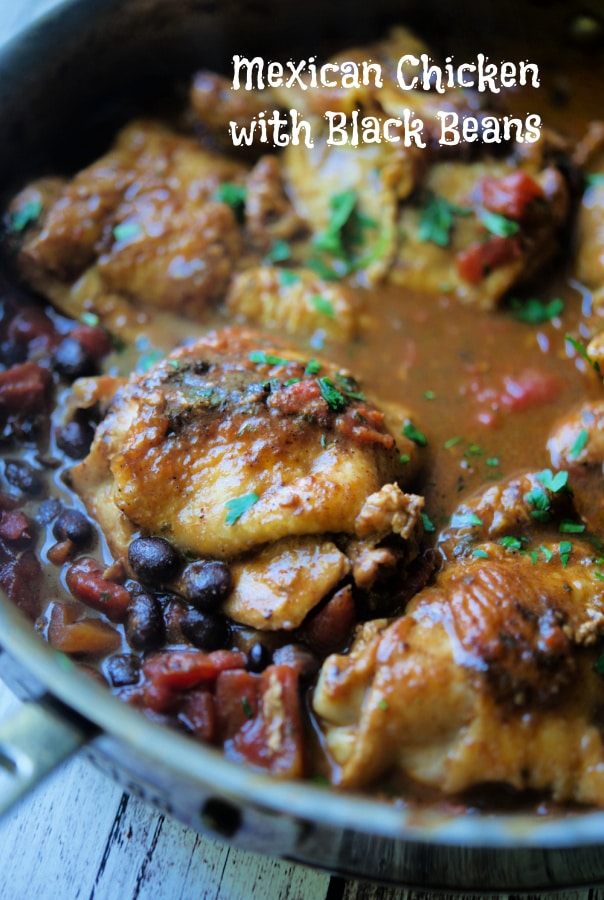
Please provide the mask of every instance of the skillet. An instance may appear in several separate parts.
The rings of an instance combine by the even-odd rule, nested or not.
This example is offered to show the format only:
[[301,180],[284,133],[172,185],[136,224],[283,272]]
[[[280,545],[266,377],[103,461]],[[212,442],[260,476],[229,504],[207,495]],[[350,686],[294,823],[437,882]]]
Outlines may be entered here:
[[[458,816],[429,809],[412,811],[358,796],[330,793],[314,785],[277,782],[225,761],[220,754],[158,726],[118,702],[92,681],[77,678],[74,664],[41,642],[10,602],[0,598],[0,676],[27,702],[20,713],[0,728],[0,754],[7,773],[2,802],[4,808],[78,747],[127,789],[203,833],[227,839],[244,848],[281,856],[354,877],[366,877],[399,885],[484,890],[541,890],[604,882],[604,813],[582,812],[544,818],[527,814]],[[365,5],[307,3],[301,8],[266,2],[161,2],[157,0],[82,0],[64,3],[4,49],[0,61],[0,117],[4,138],[0,150],[3,193],[51,160],[62,159],[70,165],[138,103],[163,92],[166,83],[200,65],[225,71],[232,52],[283,54],[285,37],[292,57],[304,56],[303,48],[349,43],[378,33],[395,17],[415,26],[426,14],[426,3],[385,3]],[[464,39],[478,43],[484,33],[515,34],[522,40],[544,21],[562,41],[573,13],[569,4],[492,6],[479,13],[478,4],[464,5]],[[447,4],[431,4],[431,25],[436,38],[455,33],[459,10]]]

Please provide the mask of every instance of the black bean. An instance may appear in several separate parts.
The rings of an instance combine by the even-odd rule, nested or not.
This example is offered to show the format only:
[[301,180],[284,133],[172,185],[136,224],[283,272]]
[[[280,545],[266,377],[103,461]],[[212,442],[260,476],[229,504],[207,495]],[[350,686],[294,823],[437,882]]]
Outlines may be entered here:
[[13,341],[3,341],[0,345],[0,361],[7,367],[24,362],[27,358],[28,350],[26,345]]
[[55,497],[51,497],[42,501],[39,506],[37,513],[35,517],[38,524],[42,526],[46,526],[62,512],[63,508],[61,501]]
[[58,430],[56,434],[56,442],[58,447],[68,456],[73,459],[82,459],[88,454],[94,435],[94,429],[89,423],[73,420]]
[[200,561],[189,564],[185,569],[182,576],[183,588],[186,599],[197,608],[205,611],[215,609],[231,592],[233,585],[232,576],[229,568],[225,563],[218,561]]
[[272,655],[269,649],[262,642],[255,642],[249,649],[247,656],[248,657],[247,668],[250,672],[258,673],[264,670],[272,661]]
[[97,374],[97,364],[95,360],[87,351],[81,343],[72,337],[66,335],[55,349],[52,355],[52,366],[57,373],[71,380],[77,378]]
[[287,644],[275,650],[273,654],[273,663],[276,665],[286,665],[296,669],[301,678],[305,679],[310,678],[317,672],[320,667],[320,662],[317,656],[302,644]]
[[12,460],[7,460],[5,464],[5,476],[8,483],[17,488],[25,494],[36,495],[42,491],[43,487],[43,481],[34,468],[24,461]]
[[120,687],[135,684],[139,681],[140,675],[140,663],[139,658],[131,654],[118,654],[109,658],[106,662],[104,667],[107,676],[110,682],[113,687]]
[[125,625],[125,631],[128,642],[134,649],[141,651],[147,651],[159,648],[165,642],[165,626],[160,603],[151,593],[142,590],[134,595],[128,607]]
[[197,610],[189,610],[180,621],[180,627],[184,636],[196,647],[208,652],[225,648],[230,644],[231,632],[229,624],[223,617],[210,613],[203,613]]
[[180,568],[181,562],[179,553],[165,538],[149,536],[134,539],[131,543],[128,550],[128,559],[131,566],[138,578],[147,583],[167,582],[174,578]]
[[53,534],[56,539],[60,541],[68,540],[78,546],[83,546],[91,541],[93,534],[92,524],[83,513],[74,509],[65,509],[60,513],[53,526]]

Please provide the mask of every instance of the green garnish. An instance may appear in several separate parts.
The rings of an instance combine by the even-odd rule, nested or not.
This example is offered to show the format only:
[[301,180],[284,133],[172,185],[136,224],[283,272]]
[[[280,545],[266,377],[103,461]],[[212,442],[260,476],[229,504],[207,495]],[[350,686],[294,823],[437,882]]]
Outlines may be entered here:
[[149,371],[151,367],[161,360],[165,354],[159,349],[151,349],[140,356],[136,367],[138,372],[145,373]]
[[9,230],[13,233],[20,233],[28,226],[37,221],[42,211],[43,205],[41,200],[37,199],[32,199],[10,214],[8,225]]
[[241,701],[242,706],[247,719],[253,718],[253,712],[250,704],[247,698],[243,697]]
[[287,287],[301,282],[301,277],[296,271],[289,269],[279,269],[279,280],[282,286]]
[[505,549],[514,551],[522,549],[523,544],[522,540],[514,536],[505,536],[500,538],[499,542]]
[[451,518],[451,525],[458,528],[467,527],[474,527],[481,526],[484,524],[482,519],[474,513],[465,513],[463,514],[454,514]]
[[289,365],[292,361],[268,354],[263,351],[251,351],[248,358],[253,363],[257,364],[280,365]]
[[252,492],[245,495],[233,498],[224,504],[228,512],[224,521],[228,525],[234,525],[244,514],[248,510],[259,500],[259,496]]
[[604,174],[600,173],[591,173],[586,176],[585,180],[588,187],[592,187],[604,184]]
[[432,242],[441,247],[448,247],[455,215],[469,215],[470,210],[451,203],[444,198],[434,194],[430,194],[427,202],[421,211],[418,232],[418,239],[422,242]]
[[423,512],[421,514],[424,529],[426,533],[433,533],[436,529],[434,524],[428,516],[428,515]]
[[311,359],[307,364],[304,373],[306,375],[315,375],[319,372],[321,368],[321,364],[315,359]]
[[464,454],[465,457],[469,458],[477,456],[483,455],[484,451],[482,447],[477,444],[470,444]]
[[402,464],[407,464],[410,460],[411,458],[409,454],[401,454],[399,457],[399,462]]
[[500,237],[507,237],[512,236],[518,233],[520,229],[519,223],[502,215],[480,207],[477,212],[478,217],[482,223],[490,233]]
[[116,225],[113,229],[113,237],[118,242],[122,242],[131,240],[141,235],[142,231],[142,227],[139,223],[132,221],[127,221]]
[[574,522],[570,520],[564,520],[559,524],[559,529],[560,533],[567,533],[571,534],[576,533],[583,533],[585,530],[585,525],[581,523]]
[[598,361],[591,358],[588,353],[584,345],[579,341],[569,334],[565,334],[565,340],[570,343],[575,350],[596,372],[600,373],[600,367]]
[[476,548],[473,552],[473,556],[479,558],[484,559],[488,559],[489,557],[488,553],[484,550],[480,548]]
[[528,324],[542,324],[550,321],[560,315],[564,309],[564,302],[559,298],[555,298],[548,302],[543,302],[535,298],[529,298],[523,301],[516,299],[510,299],[509,305],[515,319]]
[[335,318],[335,311],[331,300],[320,295],[312,295],[309,299],[316,311],[330,318]]
[[80,317],[80,321],[84,324],[88,326],[93,327],[99,325],[100,321],[99,316],[91,312],[85,311]]
[[540,549],[544,556],[547,563],[548,562],[549,563],[553,557],[553,552],[549,548],[544,545],[540,545],[539,549]]
[[242,214],[247,197],[247,187],[229,182],[225,182],[220,184],[215,193],[213,199],[226,204],[232,208],[238,217]]
[[266,260],[269,262],[282,262],[291,258],[291,249],[288,243],[284,240],[276,238],[266,256]]
[[530,511],[530,515],[537,520],[543,522],[547,521],[550,516],[551,504],[548,496],[544,490],[539,487],[535,487],[524,496],[527,503],[535,508]]
[[349,401],[338,389],[329,377],[323,377],[317,379],[321,394],[328,404],[331,409],[337,412],[341,411],[347,407]]
[[603,573],[596,571],[593,574],[596,579],[604,581],[604,573]]
[[428,443],[426,436],[418,429],[414,426],[410,419],[405,422],[401,434],[419,446],[425,447]]
[[435,400],[436,398],[436,393],[432,390],[426,390],[423,395],[425,399],[430,400]]
[[456,436],[445,441],[443,445],[444,449],[450,449],[458,444],[462,441],[462,437]]
[[597,660],[595,662],[593,666],[593,671],[600,676],[604,678],[604,653],[601,653]]
[[350,218],[357,203],[357,193],[353,189],[333,195],[330,199],[330,217],[327,227],[324,232],[316,236],[313,242],[316,247],[331,255],[346,258],[347,254],[343,241],[343,230]]
[[492,458],[487,458],[485,461],[487,466],[491,467],[495,467],[499,466],[500,462],[499,458],[495,457],[490,457]]
[[562,564],[563,567],[566,568],[572,548],[572,544],[568,541],[561,541],[559,545],[559,551]]
[[576,438],[569,452],[569,456],[574,459],[579,455],[588,443],[589,435],[586,429],[581,429]]
[[381,710],[385,711],[388,709],[388,705],[386,701],[382,699],[378,702],[378,706]]
[[563,470],[559,471],[554,475],[551,469],[546,469],[536,474],[536,477],[541,484],[548,490],[553,493],[557,493],[567,487],[568,479],[568,472]]

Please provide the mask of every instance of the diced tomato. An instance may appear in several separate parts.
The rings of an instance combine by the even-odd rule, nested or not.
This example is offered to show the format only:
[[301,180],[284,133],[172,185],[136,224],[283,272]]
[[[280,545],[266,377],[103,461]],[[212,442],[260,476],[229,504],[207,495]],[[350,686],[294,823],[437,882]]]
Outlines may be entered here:
[[156,655],[146,661],[143,667],[145,682],[145,705],[158,712],[168,711],[177,701],[179,692],[202,685],[208,688],[212,686],[223,670],[244,668],[246,661],[245,655],[238,651],[221,650],[208,653],[194,649],[164,651]]
[[179,717],[195,734],[200,740],[211,742],[215,739],[216,725],[216,719],[214,698],[209,690],[192,690],[185,695],[180,707]]
[[0,407],[7,408],[10,412],[26,414],[43,412],[49,406],[52,381],[52,375],[45,369],[33,362],[29,361],[24,363],[15,365],[0,373]]
[[303,770],[303,738],[297,675],[290,666],[268,666],[259,678],[259,699],[257,713],[247,720],[224,746],[225,753],[228,758],[245,761],[254,766],[284,777],[301,777]]
[[475,243],[465,250],[458,253],[456,259],[456,265],[459,276],[470,284],[479,284],[492,271],[517,259],[522,255],[519,243],[516,237],[504,237],[494,236],[483,242]]
[[317,612],[311,615],[298,630],[298,637],[322,655],[326,655],[343,648],[356,623],[356,611],[352,589],[348,584],[333,595],[325,605]]
[[52,607],[48,632],[48,639],[51,645],[62,652],[73,654],[105,655],[115,651],[121,646],[121,639],[115,628],[100,619],[88,617],[78,618],[79,611],[75,604],[67,604],[57,603]]
[[33,525],[23,512],[16,510],[11,511],[3,511],[0,515],[0,537],[8,541],[19,542],[21,545],[30,543],[34,532]]
[[105,567],[98,561],[90,557],[82,557],[71,565],[66,574],[66,584],[74,597],[90,607],[105,614],[113,621],[119,622],[124,620],[131,597],[129,591],[121,585],[104,577]]
[[499,397],[502,406],[514,411],[525,410],[555,401],[559,396],[563,386],[560,378],[553,374],[537,368],[528,368],[518,374],[504,377],[504,389]]
[[520,170],[500,178],[488,177],[481,182],[482,200],[484,207],[491,211],[519,221],[525,216],[528,207],[535,199],[544,197],[543,190],[539,183],[524,171]]
[[384,428],[384,415],[376,410],[359,406],[349,409],[342,415],[338,417],[337,424],[338,432],[356,441],[360,444],[378,444],[390,450],[394,445],[394,439]]
[[19,607],[30,620],[35,620],[40,613],[41,593],[43,581],[41,565],[35,553],[29,550],[18,552],[3,542],[0,542],[0,586],[15,605]]
[[218,733],[223,741],[231,739],[248,721],[256,716],[258,712],[260,677],[243,670],[231,670],[220,673],[218,677],[215,692],[218,727]]

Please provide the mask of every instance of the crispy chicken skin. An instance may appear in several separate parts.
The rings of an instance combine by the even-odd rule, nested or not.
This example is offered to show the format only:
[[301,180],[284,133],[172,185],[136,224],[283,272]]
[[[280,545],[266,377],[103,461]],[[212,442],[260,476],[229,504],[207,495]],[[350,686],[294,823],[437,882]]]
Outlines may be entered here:
[[[416,553],[416,537],[421,527],[421,498],[404,493],[400,487],[413,471],[418,449],[402,436],[397,443],[384,425],[384,417],[365,400],[355,380],[328,363],[312,361],[286,345],[274,344],[255,332],[230,328],[178,349],[144,375],[133,376],[118,389],[96,434],[89,456],[71,470],[72,484],[104,531],[115,555],[123,557],[136,530],[166,537],[186,555],[235,560],[235,589],[227,610],[236,619],[258,627],[295,627],[315,604],[350,571],[352,564],[346,553],[346,542],[355,541],[355,556],[394,536],[395,548],[372,575],[374,581],[385,567],[391,573],[396,560]],[[85,380],[76,385],[73,405],[91,405],[95,387]],[[411,457],[411,466],[398,463],[402,449]],[[296,595],[297,613],[291,614],[291,594]],[[100,379],[99,390],[105,398],[108,384]],[[387,497],[380,494],[386,484],[391,489]]]
[[576,543],[565,568],[555,544],[550,546],[552,560],[533,563],[530,557],[510,553],[495,543],[481,544],[489,562],[469,556],[446,567],[432,586],[422,590],[410,603],[404,616],[393,622],[372,622],[362,627],[349,656],[331,656],[325,661],[312,703],[325,731],[326,743],[334,763],[336,782],[349,787],[365,786],[394,767],[422,783],[453,794],[481,784],[500,783],[516,788],[549,791],[556,800],[603,804],[604,800],[604,746],[598,725],[599,711],[604,701],[604,682],[592,670],[596,652],[581,645],[604,633],[604,589],[594,576],[593,549]]

